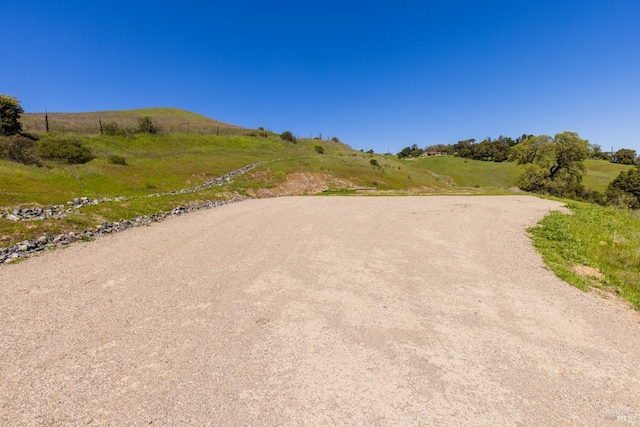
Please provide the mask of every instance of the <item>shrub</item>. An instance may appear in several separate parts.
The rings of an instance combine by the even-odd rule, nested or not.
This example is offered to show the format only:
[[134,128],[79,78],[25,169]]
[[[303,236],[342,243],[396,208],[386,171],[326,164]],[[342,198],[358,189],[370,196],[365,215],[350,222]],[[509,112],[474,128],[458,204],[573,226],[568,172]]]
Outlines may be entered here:
[[331,138],[331,141],[338,143],[340,142],[339,138],[334,136],[335,137]]
[[324,154],[324,147],[319,145],[316,145],[314,148],[315,152],[319,154]]
[[4,159],[29,165],[40,165],[39,158],[38,160],[36,145],[34,140],[21,135],[13,135],[11,136],[0,137],[0,159]]
[[370,159],[370,163],[372,166],[379,167],[379,164],[377,160],[375,159]]
[[145,117],[139,117],[138,119],[138,123],[137,132],[142,133],[156,134],[159,130],[157,126],[152,123],[151,117],[147,116],[143,116]]
[[94,158],[89,147],[88,147],[76,136],[52,136],[39,141],[37,146],[40,156],[45,159],[53,160],[69,164],[83,164],[88,162]]
[[640,208],[640,169],[636,168],[626,171],[622,171],[608,186],[606,192],[607,200],[616,206],[627,207],[634,209]]
[[125,157],[117,155],[110,155],[108,158],[108,162],[111,164],[118,165],[127,165]]
[[4,135],[8,136],[20,133],[22,129],[22,125],[19,119],[21,115],[24,111],[19,102],[15,97],[7,96],[9,95],[0,94],[0,135]]
[[281,139],[295,143],[297,143],[297,140],[293,134],[289,131],[285,131],[280,135]]
[[120,126],[115,122],[107,122],[103,124],[103,130],[106,135],[113,136],[122,136],[126,133],[124,129],[120,128]]

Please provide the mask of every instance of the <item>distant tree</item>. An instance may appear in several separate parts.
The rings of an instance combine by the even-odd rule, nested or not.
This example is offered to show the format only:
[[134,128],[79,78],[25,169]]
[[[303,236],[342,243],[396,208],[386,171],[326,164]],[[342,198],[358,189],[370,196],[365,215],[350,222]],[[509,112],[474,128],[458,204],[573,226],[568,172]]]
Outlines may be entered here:
[[293,134],[289,131],[284,131],[280,136],[283,140],[295,143],[297,143],[297,140]]
[[471,153],[470,157],[476,160],[490,161],[501,162],[507,160],[511,147],[509,143],[510,138],[505,138],[501,136],[499,139],[492,141],[490,137],[478,144],[472,144],[470,147]]
[[608,186],[606,192],[607,201],[615,205],[622,207],[627,207],[635,209],[640,208],[640,169],[634,168],[627,171],[622,171]]
[[532,137],[535,135],[531,135],[523,134],[523,135],[515,139],[517,140],[514,141],[514,145],[516,145],[521,142],[522,142],[530,137]]
[[580,138],[577,133],[571,132],[557,133],[554,138],[544,135],[530,137],[519,143],[512,149],[510,159],[524,166],[517,179],[518,186],[523,190],[550,194],[558,196],[569,196],[582,191],[580,185],[585,170],[584,161],[588,156],[588,141]]
[[20,121],[20,118],[24,111],[19,102],[16,98],[8,95],[0,94],[0,136],[6,136],[19,134],[22,130],[22,125]]
[[331,138],[331,141],[338,143],[340,142],[339,138],[334,136],[334,137]]
[[604,160],[611,161],[611,156],[609,153],[602,151],[602,149],[600,145],[596,144],[591,144],[589,148],[590,151],[589,156],[591,159],[598,160]]
[[456,152],[459,156],[464,158],[472,156],[473,152],[473,144],[477,141],[473,138],[465,140],[462,140],[453,145],[454,152]]
[[612,162],[621,164],[625,164],[630,165],[634,163],[636,156],[636,151],[632,149],[623,148],[615,152],[612,158]]
[[411,145],[413,146],[403,148],[398,154],[397,153],[398,158],[413,157],[417,157],[423,154],[424,150],[420,148],[415,144]]

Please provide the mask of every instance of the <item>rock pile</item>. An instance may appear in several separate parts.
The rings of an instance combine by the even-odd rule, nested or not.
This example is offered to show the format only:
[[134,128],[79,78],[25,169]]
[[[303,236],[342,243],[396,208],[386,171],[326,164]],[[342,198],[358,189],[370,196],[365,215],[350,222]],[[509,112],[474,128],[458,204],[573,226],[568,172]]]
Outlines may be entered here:
[[[11,247],[0,248],[0,264],[11,262],[17,259],[26,257],[41,251],[67,245],[79,240],[89,241],[103,235],[119,232],[142,225],[149,225],[167,218],[184,214],[192,211],[212,208],[245,200],[245,198],[235,198],[230,200],[220,201],[208,201],[177,207],[169,211],[147,216],[140,216],[130,220],[122,220],[118,222],[106,222],[95,227],[78,234],[72,232],[53,236],[47,234],[31,240],[26,240]],[[62,218],[75,209],[110,201],[126,201],[132,197],[122,197],[93,199],[86,197],[80,197],[68,202],[64,205],[51,205],[44,208],[23,208],[15,209],[11,212],[0,213],[0,217],[5,217],[14,221],[27,221]],[[152,194],[146,197],[158,197],[168,195],[183,194],[190,193],[216,186],[221,186],[231,183],[234,178],[256,167],[265,162],[256,162],[229,172],[221,177],[209,179],[199,186],[172,191]]]
[[20,258],[24,258],[41,251],[67,245],[80,240],[87,241],[92,240],[100,236],[119,232],[136,227],[146,225],[172,217],[198,210],[208,209],[245,200],[245,198],[235,198],[230,200],[220,201],[211,201],[194,204],[187,206],[179,206],[170,211],[156,214],[149,216],[140,216],[130,220],[122,220],[118,222],[106,222],[96,227],[77,234],[73,232],[53,236],[46,234],[35,239],[30,240],[26,240],[11,247],[5,248],[0,248],[0,264],[7,263]]

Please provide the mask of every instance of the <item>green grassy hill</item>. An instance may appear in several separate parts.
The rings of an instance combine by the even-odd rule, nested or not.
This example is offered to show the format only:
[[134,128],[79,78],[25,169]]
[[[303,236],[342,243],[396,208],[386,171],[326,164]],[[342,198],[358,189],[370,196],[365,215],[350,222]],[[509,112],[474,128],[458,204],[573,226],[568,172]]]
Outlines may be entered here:
[[[49,131],[58,133],[69,132],[84,134],[100,134],[100,119],[103,124],[114,122],[120,127],[131,129],[137,127],[139,117],[150,117],[153,123],[159,127],[161,133],[226,134],[243,134],[251,131],[248,129],[214,120],[196,113],[174,108],[147,108],[143,109],[112,111],[107,111],[80,113],[48,113]],[[21,120],[26,131],[36,133],[45,131],[45,113],[25,113]]]
[[[82,207],[63,219],[14,222],[5,217],[0,218],[0,248],[47,233],[53,234],[65,231],[82,231],[107,221],[117,221],[169,210],[175,207],[242,196],[259,197],[298,194],[339,194],[360,192],[367,194],[428,194],[449,192],[477,194],[508,193],[515,184],[517,166],[510,162],[496,163],[461,159],[451,156],[399,160],[396,156],[369,154],[357,151],[340,142],[302,139],[296,143],[285,141],[273,133],[268,134],[227,124],[187,111],[165,108],[87,113],[48,113],[52,130],[73,130],[91,150],[95,158],[86,164],[72,165],[49,162],[42,167],[31,166],[0,160],[0,213],[20,208],[64,204],[80,196],[93,199],[127,197],[123,199]],[[164,131],[156,135],[137,133],[121,136],[100,135],[96,120],[115,121],[122,127],[136,128],[138,117],[149,116]],[[604,162],[589,161],[585,184],[600,191],[625,167]],[[199,186],[208,180],[255,162],[265,162],[225,186],[202,189],[195,192],[148,197],[162,193]],[[41,132],[44,120],[43,114],[25,114],[23,118],[27,130],[35,131],[44,139],[66,137],[65,133],[45,134]],[[113,164],[109,159],[118,155],[126,160],[126,165]],[[189,134],[182,124],[189,123]]]
[[518,169],[514,163],[508,162],[487,162],[460,158],[452,156],[436,156],[434,157],[422,157],[411,162],[412,166],[419,169],[423,169],[431,171],[440,175],[450,177],[455,184],[460,187],[490,188],[503,189],[514,187]]
[[586,174],[583,180],[583,183],[586,187],[596,191],[604,192],[610,182],[622,172],[633,168],[634,166],[617,164],[602,160],[587,160],[585,163],[587,170]]

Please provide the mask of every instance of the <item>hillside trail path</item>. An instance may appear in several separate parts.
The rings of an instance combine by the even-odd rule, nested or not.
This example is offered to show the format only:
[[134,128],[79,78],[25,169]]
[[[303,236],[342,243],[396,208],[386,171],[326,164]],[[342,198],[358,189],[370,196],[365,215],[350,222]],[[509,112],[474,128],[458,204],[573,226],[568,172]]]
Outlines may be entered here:
[[190,214],[49,253],[0,268],[0,426],[215,425],[507,425],[594,426],[640,425],[640,320],[637,312],[593,293],[584,293],[558,279],[545,267],[525,231],[561,203],[525,196],[450,197],[299,197],[253,200]]

